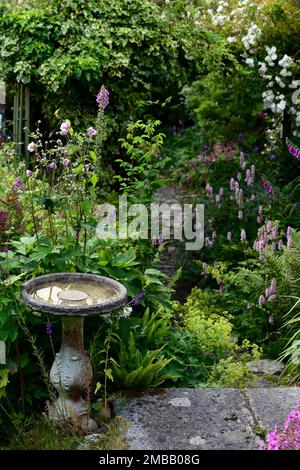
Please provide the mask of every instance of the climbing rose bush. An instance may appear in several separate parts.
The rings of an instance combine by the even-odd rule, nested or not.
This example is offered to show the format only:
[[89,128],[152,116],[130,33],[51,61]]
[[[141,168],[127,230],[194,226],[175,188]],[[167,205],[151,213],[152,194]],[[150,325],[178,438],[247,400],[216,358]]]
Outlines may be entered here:
[[289,413],[283,426],[282,430],[279,430],[276,425],[273,431],[267,434],[266,439],[266,443],[260,449],[267,450],[300,450],[300,397],[297,402],[297,409],[293,410]]

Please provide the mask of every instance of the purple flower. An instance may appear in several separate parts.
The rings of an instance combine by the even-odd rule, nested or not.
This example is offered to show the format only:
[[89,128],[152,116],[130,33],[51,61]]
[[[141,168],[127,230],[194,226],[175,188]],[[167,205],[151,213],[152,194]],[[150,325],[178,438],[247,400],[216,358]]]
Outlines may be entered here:
[[275,294],[276,292],[277,283],[276,278],[272,278],[270,289],[271,289],[272,294]]
[[63,146],[63,141],[62,143],[61,139],[59,139],[56,141],[57,145],[62,146]]
[[49,164],[49,168],[52,169],[56,169],[57,167],[56,163],[53,161]]
[[241,241],[245,241],[247,240],[246,231],[243,229],[241,229],[241,232],[240,237]]
[[145,292],[141,292],[135,295],[135,299],[139,299],[144,297],[146,295]]
[[266,192],[271,196],[273,193],[273,189],[268,180],[263,180],[263,187]]
[[241,168],[243,168],[244,169],[246,164],[245,159],[245,155],[242,151],[240,154],[240,164]]
[[155,234],[152,239],[152,244],[154,245],[158,245],[162,243],[163,243],[163,237],[161,233],[159,236],[155,236]]
[[0,210],[0,233],[3,229],[4,231],[4,228],[8,220],[8,214],[5,212]]
[[61,133],[65,135],[68,134],[68,133],[70,129],[70,124],[67,122],[63,122],[60,127],[60,129]]
[[142,303],[138,300],[134,300],[133,303],[133,305],[139,305]]
[[239,181],[241,180],[241,175],[242,177],[241,172],[238,172],[236,177],[238,182]]
[[214,242],[213,240],[212,240],[208,237],[206,237],[205,240],[205,246],[209,248],[211,248],[213,246]]
[[212,195],[213,191],[213,189],[209,183],[207,183],[206,186],[206,192],[208,196]]
[[300,160],[300,150],[295,145],[290,143],[288,139],[286,141],[288,150],[291,155],[292,155],[299,160]]
[[230,188],[233,192],[235,189],[235,181],[232,177],[230,180]]
[[256,196],[253,194],[251,194],[250,199],[251,201],[255,201],[256,200]]
[[217,203],[219,206],[220,202],[221,199],[219,194],[217,194],[215,198],[216,205]]
[[64,158],[62,163],[63,165],[63,166],[67,167],[69,165],[70,161],[68,158]]
[[92,137],[96,135],[97,134],[97,130],[91,127],[87,129],[87,135],[90,137]]
[[238,219],[241,220],[243,219],[243,213],[240,209],[238,212]]
[[238,135],[238,139],[241,143],[244,139],[244,133],[242,132],[241,131]]
[[26,171],[26,177],[28,178],[32,176],[32,171],[28,169]]
[[34,142],[30,142],[27,147],[27,150],[32,153],[36,151],[37,146]]
[[20,177],[17,177],[14,182],[13,187],[15,189],[19,189],[23,187],[24,186],[24,182],[22,181]]
[[243,191],[244,190],[240,189],[236,192],[236,197],[237,203],[240,208],[243,207]]
[[260,294],[258,302],[260,307],[262,307],[262,306],[265,302],[265,298],[262,294],[261,296]]
[[297,402],[297,408],[289,412],[281,430],[279,430],[277,426],[275,426],[273,432],[268,433],[266,439],[266,443],[260,447],[261,449],[268,450],[300,450],[300,415],[299,402]]
[[49,322],[47,322],[45,329],[47,334],[50,335],[52,335],[53,329],[52,324]]
[[229,230],[229,232],[227,232],[227,240],[230,241],[232,240],[232,234]]
[[221,198],[224,194],[224,189],[222,186],[219,190],[219,194]]
[[109,91],[102,85],[96,99],[96,101],[99,107],[103,112],[107,106],[109,102]]

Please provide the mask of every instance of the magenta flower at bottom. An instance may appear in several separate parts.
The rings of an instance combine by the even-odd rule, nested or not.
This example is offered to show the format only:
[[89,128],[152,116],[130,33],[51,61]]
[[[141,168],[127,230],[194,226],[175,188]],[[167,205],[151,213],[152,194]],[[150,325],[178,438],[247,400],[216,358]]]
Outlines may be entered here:
[[266,443],[261,446],[261,449],[266,450],[300,450],[300,412],[299,401],[297,409],[293,410],[289,412],[281,430],[280,431],[276,425],[273,431],[267,434],[266,439]]

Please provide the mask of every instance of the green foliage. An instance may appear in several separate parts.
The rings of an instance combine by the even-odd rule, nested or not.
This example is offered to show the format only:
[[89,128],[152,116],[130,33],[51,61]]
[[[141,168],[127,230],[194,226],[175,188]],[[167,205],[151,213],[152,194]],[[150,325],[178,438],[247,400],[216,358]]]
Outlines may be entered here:
[[[245,363],[258,358],[260,353],[259,348],[248,341],[243,341],[239,344],[238,339],[233,337],[233,326],[231,322],[232,316],[222,310],[218,296],[210,292],[205,292],[195,287],[184,306],[174,304],[175,312],[180,322],[176,329],[169,333],[166,343],[166,354],[173,359],[166,371],[178,378],[174,380],[178,386],[225,386],[241,387],[248,384],[252,377]],[[226,369],[228,373],[221,374]]]
[[[67,427],[61,428],[56,427],[45,417],[37,417],[33,416],[21,421],[13,421],[14,426],[11,433],[12,435],[10,440],[6,446],[2,446],[1,450],[68,450],[77,450],[80,445],[82,445],[83,437],[76,435],[74,431]],[[87,446],[83,446],[81,450],[90,449],[99,450],[122,449],[126,449],[126,443],[123,437],[126,426],[125,420],[118,418],[114,418],[106,427],[107,432],[100,436],[103,438],[94,443]]]
[[135,122],[127,127],[127,132],[126,139],[120,139],[121,146],[126,150],[127,160],[116,159],[125,173],[125,177],[121,174],[114,177],[119,181],[121,190],[127,195],[130,195],[131,201],[145,204],[149,204],[153,195],[159,186],[159,170],[162,170],[165,164],[165,160],[161,158],[160,154],[163,143],[164,134],[155,132],[161,121],[154,121],[148,120],[146,124],[141,121]]
[[252,384],[255,376],[243,362],[236,361],[234,357],[230,356],[230,357],[221,360],[211,368],[208,380],[208,385],[213,387],[246,388]]
[[143,353],[137,348],[133,332],[130,332],[129,340],[127,345],[124,345],[122,341],[119,344],[119,357],[118,364],[113,364],[112,367],[115,381],[127,388],[142,388],[157,387],[168,379],[173,378],[169,375],[163,373],[170,360],[165,358],[163,354],[163,346],[161,348]]
[[230,341],[232,334],[232,326],[230,322],[230,315],[226,312],[222,312],[213,305],[209,305],[210,299],[210,295],[198,289],[194,289],[188,299],[181,314],[182,322],[185,329],[192,334],[196,342],[200,354],[217,359],[223,356],[230,349],[231,345]]
[[8,376],[8,369],[0,369],[0,399],[5,396],[5,389],[9,381]]
[[130,117],[134,120],[146,114],[154,116],[157,112],[168,115],[168,103],[173,99],[177,106],[177,95],[182,85],[188,83],[201,68],[202,50],[207,41],[207,34],[193,24],[192,19],[170,12],[166,16],[163,9],[151,0],[116,0],[113,4],[100,0],[66,0],[63,4],[57,0],[51,0],[46,4],[42,3],[30,8],[23,6],[3,8],[4,12],[0,19],[0,60],[1,74],[8,83],[14,86],[18,83],[30,84],[32,98],[42,106],[44,116],[53,124],[54,111],[59,107],[62,115],[69,118],[77,125],[82,122],[87,125],[95,105],[94,97],[101,83],[105,84],[110,90],[114,97],[111,103],[112,111],[119,125],[113,124],[115,131]]
[[[199,125],[204,140],[208,142],[237,140],[239,133],[244,133],[244,144],[250,149],[259,142],[261,130],[259,128],[260,124],[258,114],[262,108],[260,103],[262,88],[260,80],[254,72],[248,68],[238,64],[228,45],[226,50],[226,45],[222,42],[214,46],[212,58],[207,57],[206,61],[213,60],[210,66],[213,70],[204,77],[184,89],[185,102],[188,110]],[[214,59],[216,55],[221,63],[216,63]]]

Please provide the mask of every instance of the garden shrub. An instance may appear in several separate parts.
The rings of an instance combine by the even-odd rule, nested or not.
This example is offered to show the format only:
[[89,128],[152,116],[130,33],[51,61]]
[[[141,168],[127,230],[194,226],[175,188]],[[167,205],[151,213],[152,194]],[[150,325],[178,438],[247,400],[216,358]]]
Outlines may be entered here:
[[194,289],[188,299],[181,314],[181,318],[183,326],[188,332],[192,334],[199,350],[199,354],[212,357],[218,359],[228,352],[231,346],[232,326],[230,322],[230,315],[226,312],[222,312],[218,309],[210,305],[210,299],[209,295],[198,289]]
[[254,374],[250,371],[248,366],[243,362],[242,362],[231,356],[225,359],[222,359],[211,368],[209,375],[208,382],[207,382],[209,386],[213,387],[246,388],[253,384],[255,378]]
[[[246,340],[240,341],[234,335],[234,326],[231,322],[232,316],[223,310],[218,295],[211,291],[205,292],[195,287],[184,305],[174,303],[175,315],[176,320],[175,331],[171,330],[167,337],[165,353],[172,360],[165,372],[173,375],[173,380],[179,386],[194,386],[198,387],[217,386],[224,386],[241,387],[246,386],[253,377],[245,363],[259,358],[260,350],[258,346]],[[228,373],[223,375],[221,371],[226,369]]]
[[[193,21],[184,15],[174,16],[171,10],[166,16],[164,8],[149,0],[117,0],[111,4],[101,0],[66,0],[63,4],[57,0],[50,0],[47,5],[38,3],[30,8],[23,4],[6,7],[0,19],[1,41],[0,60],[1,74],[10,88],[22,83],[30,87],[32,100],[42,107],[43,114],[52,129],[58,124],[53,113],[59,108],[64,119],[69,118],[74,124],[89,127],[94,107],[94,98],[99,83],[104,83],[112,93],[110,116],[109,128],[117,133],[125,122],[146,116],[164,117],[171,120],[172,106],[178,116],[178,93],[183,85],[190,82],[201,69],[202,52],[208,40],[205,32],[194,25]],[[111,138],[109,145],[111,152],[116,146]]]

